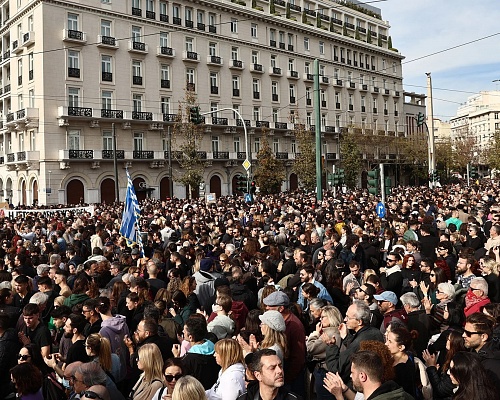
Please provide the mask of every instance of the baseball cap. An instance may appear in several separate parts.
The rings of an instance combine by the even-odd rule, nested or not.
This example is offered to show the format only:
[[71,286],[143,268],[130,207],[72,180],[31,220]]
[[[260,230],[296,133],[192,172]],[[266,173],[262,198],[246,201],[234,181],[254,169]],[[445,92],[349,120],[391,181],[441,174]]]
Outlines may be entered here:
[[378,295],[374,295],[375,300],[380,301],[386,301],[390,302],[395,305],[398,303],[398,299],[395,293],[391,291],[385,291]]

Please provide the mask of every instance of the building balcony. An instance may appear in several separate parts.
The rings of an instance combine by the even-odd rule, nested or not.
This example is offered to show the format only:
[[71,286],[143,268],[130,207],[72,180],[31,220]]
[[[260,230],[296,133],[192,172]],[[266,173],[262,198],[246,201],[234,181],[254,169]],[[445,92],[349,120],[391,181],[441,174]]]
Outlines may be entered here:
[[281,68],[277,67],[269,67],[269,74],[272,76],[282,76],[282,72]]
[[219,87],[217,86],[211,86],[210,89],[210,94],[217,95],[219,94]]
[[270,40],[270,47],[276,47],[277,45],[277,44],[276,40]]
[[175,49],[174,49],[170,47],[161,46],[157,46],[157,56],[162,57],[170,58],[174,58],[175,56]]
[[101,72],[101,80],[104,82],[112,82],[113,80],[113,74],[110,72],[103,72],[105,71]]
[[289,3],[290,10],[296,11],[297,12],[301,12],[301,7],[295,4]]
[[314,79],[314,78],[313,74],[309,73],[305,73],[303,75],[303,79],[306,81],[310,81],[311,83]]
[[160,82],[160,87],[164,89],[170,89],[171,85],[170,80],[161,79]]
[[154,151],[136,150],[135,150],[131,153],[133,153],[133,159],[140,159],[138,160],[145,159],[147,160],[154,159]]
[[253,99],[260,99],[260,92],[256,91],[254,91],[253,94]]
[[33,31],[29,31],[23,34],[23,39],[22,46],[27,47],[35,43],[35,32]]
[[335,86],[339,86],[342,87],[343,85],[343,81],[339,79],[334,79],[333,85],[334,84]]
[[[112,150],[102,150],[101,154],[101,158],[104,160],[113,160],[114,158],[114,151]],[[125,158],[125,151],[123,150],[116,150],[116,159],[120,159],[120,160]],[[99,158],[98,155],[99,154],[96,154],[96,158]],[[100,151],[95,151],[95,153],[98,153]]]
[[360,91],[367,91],[368,89],[368,85],[366,84],[361,84],[360,87]]
[[292,79],[299,79],[299,75],[298,71],[289,70],[288,72],[287,70],[287,78]]
[[217,33],[217,29],[215,25],[209,25],[209,32],[212,33]]
[[274,127],[275,129],[279,129],[284,130],[288,129],[288,124],[285,122],[275,122]]
[[396,97],[400,97],[400,92],[398,91],[394,91],[393,96]]
[[326,21],[330,21],[330,17],[328,15],[320,13],[319,16],[320,19]]
[[286,152],[277,152],[275,153],[276,159],[281,160],[287,160],[289,158],[289,154]]
[[198,22],[197,25],[197,29],[201,31],[205,31],[206,26],[204,25],[206,24],[202,23]]
[[82,44],[87,42],[86,33],[81,31],[73,30],[63,29],[63,41],[78,43]]
[[2,157],[0,164],[6,164],[8,170],[32,170],[39,169],[39,165],[40,157],[39,151],[22,151],[15,153],[7,153],[6,157]]
[[296,98],[292,96],[289,97],[289,102],[293,104],[295,104],[296,100]]
[[101,109],[101,114],[100,112],[101,118],[118,119],[123,119],[124,114],[123,110],[117,110],[105,109]]
[[[223,151],[224,152],[217,151],[219,152],[212,152],[212,159],[217,160],[228,160],[229,158],[229,152]],[[209,157],[207,158],[210,158],[210,153],[208,155]]]
[[310,98],[306,98],[306,106],[311,106],[312,104],[312,99]]
[[8,50],[4,52],[3,55],[0,60],[0,64],[1,62],[2,64],[10,61],[10,50]]
[[194,26],[194,24],[192,20],[185,20],[185,26],[189,28],[193,28]]
[[212,55],[208,55],[207,58],[207,65],[218,66],[222,66],[223,64],[223,58],[219,56]]
[[199,56],[197,52],[191,51],[183,51],[183,58],[182,56],[183,61],[195,62],[199,62]]
[[311,17],[316,17],[316,11],[309,9],[305,9],[304,11],[306,15],[313,16]]
[[373,88],[372,86],[372,93],[374,93],[378,94],[380,90],[379,89],[379,88],[374,86]]
[[214,117],[212,117],[212,125],[220,125],[227,126],[228,124],[228,118]]
[[13,40],[11,44],[11,51],[13,54],[17,54],[22,52],[23,50],[23,48],[19,42],[19,40]]
[[274,4],[280,6],[285,7],[286,5],[286,4],[284,0],[274,0]]
[[118,49],[119,45],[117,40],[114,37],[99,35],[97,37],[97,41],[96,45],[99,47],[113,49]]
[[337,159],[337,154],[335,153],[326,153],[326,160],[337,160],[338,158]]
[[285,50],[286,48],[286,44],[283,42],[279,42],[279,48]]
[[4,86],[3,89],[3,94],[5,95],[11,92],[11,84],[8,84]]
[[80,69],[78,68],[68,68],[68,77],[71,78],[80,78]]
[[292,44],[288,44],[287,49],[288,47],[288,51],[294,51],[294,46]]
[[244,65],[243,61],[239,60],[232,59],[230,64],[229,67],[231,69],[243,70],[244,69]]
[[142,9],[140,8],[132,7],[132,15],[135,16],[142,17]]
[[356,84],[353,82],[349,82],[348,88],[351,89],[356,89]]
[[153,119],[153,114],[152,112],[132,111],[131,116],[131,117],[134,120],[147,121],[152,121]]
[[262,73],[264,73],[263,65],[254,63],[255,64],[251,64],[250,69],[251,72]]
[[239,127],[243,127],[243,123],[245,126],[246,127],[251,127],[251,122],[250,120],[246,120],[240,121],[242,120],[238,118],[236,121],[236,126]]
[[325,76],[321,76],[320,78],[320,82],[318,83],[323,84],[329,84],[329,77]]
[[5,125],[8,129],[13,130],[17,130],[30,129],[38,126],[39,116],[39,108],[24,108],[22,109],[8,114],[5,121]]
[[328,133],[337,133],[337,130],[335,126],[325,126],[324,129],[325,132]]
[[340,20],[335,18],[331,18],[331,22],[337,25],[342,26],[343,24],[344,23]]
[[182,25],[182,19],[179,17],[173,17],[172,19],[172,23],[175,25]]
[[232,94],[233,92],[233,97],[239,97],[240,95],[240,89],[238,88],[233,88]]
[[135,76],[134,74],[132,81],[133,85],[143,85],[143,77],[141,76]]
[[355,28],[354,24],[346,22],[345,21],[344,26],[349,29],[353,29],[354,30]]
[[169,16],[166,14],[160,14],[160,20],[161,22],[165,22],[168,23],[169,21]]
[[274,102],[278,102],[279,100],[279,96],[276,92],[276,94],[272,94],[272,101]]
[[189,91],[195,92],[194,91],[196,90],[196,86],[195,83],[187,83],[186,86],[186,90]]
[[156,13],[153,11],[146,10],[146,18],[154,20],[156,19]]
[[163,121],[166,122],[173,122],[171,123],[177,122],[179,117],[178,114],[175,114],[163,113],[162,116]]
[[255,126],[258,127],[263,128],[261,127],[269,128],[270,126],[269,121],[264,121],[258,120],[257,122],[256,120]]
[[390,95],[390,90],[388,89],[384,89],[384,90],[383,94],[386,95]]
[[148,52],[148,46],[146,43],[137,41],[129,40],[128,43],[128,51],[130,52],[142,54],[147,54]]

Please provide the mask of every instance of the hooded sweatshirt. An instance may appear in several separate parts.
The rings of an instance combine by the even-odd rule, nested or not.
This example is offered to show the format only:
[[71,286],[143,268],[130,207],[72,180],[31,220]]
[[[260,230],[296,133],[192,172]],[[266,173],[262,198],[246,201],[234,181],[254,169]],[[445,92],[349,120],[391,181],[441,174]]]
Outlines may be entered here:
[[206,391],[207,400],[236,400],[238,396],[245,392],[246,389],[245,384],[245,369],[244,365],[240,363],[237,363],[230,366],[224,371],[220,371],[218,380],[212,387],[212,388]]
[[203,343],[192,346],[182,360],[183,372],[186,375],[191,375],[200,381],[206,390],[211,388],[216,383],[220,367],[215,361],[214,352],[214,344],[209,340],[205,340]]
[[120,362],[120,370],[119,377],[115,377],[117,382],[121,381],[126,376],[126,370],[128,351],[124,343],[124,337],[130,333],[124,316],[120,315],[116,315],[116,316],[103,320],[101,324],[101,329],[99,333],[110,341],[111,347],[111,352],[119,356]]

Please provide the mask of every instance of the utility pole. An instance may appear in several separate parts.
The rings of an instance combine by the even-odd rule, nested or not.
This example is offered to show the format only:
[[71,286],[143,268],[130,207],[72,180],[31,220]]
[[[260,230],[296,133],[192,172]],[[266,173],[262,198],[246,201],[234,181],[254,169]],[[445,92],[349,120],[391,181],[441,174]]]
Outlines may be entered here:
[[[434,124],[433,106],[432,87],[432,83],[431,72],[426,73],[427,77],[427,114],[428,122],[430,119],[430,124],[427,124],[429,133],[428,134],[429,144],[429,164],[428,168],[429,172],[429,176],[433,175],[436,167],[435,152]],[[432,179],[429,186],[434,187],[434,183]]]
[[319,77],[319,60],[315,59],[313,64],[314,72],[314,105],[315,123],[316,165],[317,198],[318,201],[322,201],[322,183],[321,178],[322,174],[321,165],[321,127],[320,100]]
[[119,201],[119,184],[118,177],[117,156],[117,143],[115,127],[115,123],[112,123],[113,148],[113,165],[114,169],[115,191],[115,202],[118,203]]
[[385,205],[386,201],[385,186],[384,164],[382,163],[379,164],[380,176],[380,190],[382,203]]

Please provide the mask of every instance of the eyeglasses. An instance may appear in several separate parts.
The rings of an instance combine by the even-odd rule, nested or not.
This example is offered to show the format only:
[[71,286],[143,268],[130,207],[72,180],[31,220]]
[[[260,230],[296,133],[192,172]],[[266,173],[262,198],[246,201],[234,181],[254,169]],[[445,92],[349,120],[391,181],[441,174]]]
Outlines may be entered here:
[[70,376],[69,380],[73,381],[74,382],[79,382],[83,383],[83,381],[78,379],[77,379],[75,375],[71,375],[73,376]]
[[397,260],[395,259],[387,259],[387,262],[397,262]]
[[469,289],[472,291],[481,290],[483,289],[469,287]]
[[354,317],[350,317],[346,315],[347,316],[343,319],[346,320],[356,320],[358,319]]
[[184,375],[180,374],[176,374],[174,375],[170,374],[166,374],[164,375],[167,382],[172,382],[175,378],[175,381],[177,381]]
[[366,294],[369,294],[367,292],[360,287],[357,287],[356,290],[360,291]]
[[480,335],[484,333],[485,332],[481,332],[477,331],[476,332],[472,331],[464,330],[464,334],[468,337],[470,337],[475,334],[476,334]]
[[435,277],[436,276],[435,273],[431,273],[430,275],[431,277]]
[[25,355],[19,354],[18,356],[18,360],[26,361],[26,360],[32,356],[29,355]]
[[98,399],[103,400],[103,398],[96,393],[92,391],[89,390],[84,392],[82,397],[85,397],[89,399]]

